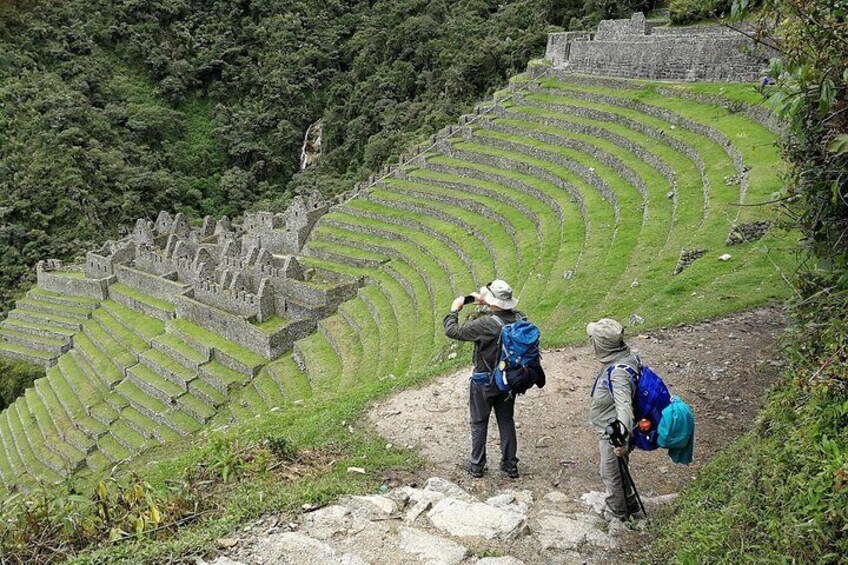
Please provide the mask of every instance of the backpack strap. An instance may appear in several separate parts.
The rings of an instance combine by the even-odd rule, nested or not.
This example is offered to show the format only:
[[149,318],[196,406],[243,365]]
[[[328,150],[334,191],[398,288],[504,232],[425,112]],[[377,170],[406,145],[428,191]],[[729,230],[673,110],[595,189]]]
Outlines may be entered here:
[[[611,378],[612,372],[616,369],[620,368],[625,370],[630,377],[630,380],[633,396],[636,392],[636,387],[641,371],[641,362],[637,356],[637,360],[639,364],[639,372],[628,365],[624,364],[610,365],[605,372],[606,372],[607,377],[605,382],[611,394],[614,394]],[[589,397],[593,397],[600,377],[605,373],[602,370],[596,377]]]

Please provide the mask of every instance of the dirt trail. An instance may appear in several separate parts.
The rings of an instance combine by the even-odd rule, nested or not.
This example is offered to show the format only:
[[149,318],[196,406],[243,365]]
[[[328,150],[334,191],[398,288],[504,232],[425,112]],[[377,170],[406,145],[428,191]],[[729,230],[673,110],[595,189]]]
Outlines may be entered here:
[[[588,424],[587,399],[594,377],[600,368],[588,346],[563,348],[545,353],[543,362],[549,379],[545,390],[533,389],[518,399],[516,407],[521,478],[515,482],[500,474],[497,427],[492,416],[488,447],[489,471],[482,480],[471,479],[461,468],[470,447],[467,407],[468,369],[441,379],[424,388],[405,391],[371,409],[369,418],[381,435],[394,444],[418,448],[430,463],[419,473],[421,481],[433,475],[453,480],[471,492],[484,495],[511,488],[532,490],[537,498],[555,489],[572,498],[592,490],[603,490],[597,475],[597,438]],[[718,451],[744,432],[751,424],[779,370],[776,339],[785,323],[778,309],[767,308],[693,326],[683,326],[635,335],[627,341],[664,379],[672,391],[692,406],[696,417],[695,460],[691,466],[674,465],[665,451],[637,452],[631,459],[631,471],[643,497],[676,493],[692,479],[702,465]]]
[[[278,527],[281,517],[269,516],[256,523],[235,550],[215,561],[214,565],[330,563],[389,565],[428,563],[482,565],[556,564],[595,565],[635,561],[649,534],[626,528],[619,522],[605,523],[579,499],[587,492],[603,490],[597,474],[597,439],[587,420],[587,399],[595,374],[600,368],[587,347],[571,347],[545,353],[548,386],[519,397],[516,410],[521,477],[513,481],[500,474],[497,427],[490,422],[489,471],[483,479],[473,479],[461,468],[471,444],[467,413],[468,370],[442,378],[421,389],[404,391],[369,410],[370,421],[387,442],[420,450],[429,463],[413,475],[388,476],[389,490],[382,495],[343,498],[335,504],[302,516],[292,526]],[[672,391],[690,403],[696,414],[695,462],[690,466],[674,465],[664,451],[638,452],[631,457],[631,471],[650,512],[667,495],[679,492],[715,453],[745,431],[751,424],[779,370],[776,340],[785,323],[777,309],[762,309],[703,324],[656,331],[630,338],[631,346],[662,375]]]

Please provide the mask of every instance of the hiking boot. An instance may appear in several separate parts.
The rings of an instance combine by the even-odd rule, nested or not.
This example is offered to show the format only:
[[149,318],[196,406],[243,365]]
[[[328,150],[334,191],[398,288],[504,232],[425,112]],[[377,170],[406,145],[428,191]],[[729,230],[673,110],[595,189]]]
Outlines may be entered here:
[[485,468],[477,468],[473,467],[470,463],[466,463],[465,469],[471,477],[480,479],[484,476]]
[[501,470],[511,479],[518,479],[520,475],[517,466],[508,466],[502,463]]

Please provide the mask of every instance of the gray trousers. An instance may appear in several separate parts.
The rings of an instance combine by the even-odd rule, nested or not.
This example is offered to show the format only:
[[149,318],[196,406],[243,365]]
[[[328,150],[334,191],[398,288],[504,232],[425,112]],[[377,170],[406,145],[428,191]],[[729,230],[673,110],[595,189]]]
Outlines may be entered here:
[[472,452],[470,460],[470,467],[476,471],[482,471],[486,464],[486,447],[488,427],[491,411],[494,409],[499,431],[502,460],[502,466],[509,469],[516,468],[518,461],[516,454],[517,450],[517,442],[514,419],[515,398],[507,393],[501,392],[496,385],[475,383],[472,379],[470,383],[469,405],[472,442]]
[[[638,504],[633,491],[629,484],[626,485],[627,494],[625,497],[625,479],[621,474],[618,459],[614,452],[612,447],[606,439],[600,439],[599,443],[600,461],[600,477],[606,488],[608,494],[606,501],[609,511],[618,518],[625,519],[629,513],[635,513]],[[628,462],[628,456],[624,456],[624,461]]]

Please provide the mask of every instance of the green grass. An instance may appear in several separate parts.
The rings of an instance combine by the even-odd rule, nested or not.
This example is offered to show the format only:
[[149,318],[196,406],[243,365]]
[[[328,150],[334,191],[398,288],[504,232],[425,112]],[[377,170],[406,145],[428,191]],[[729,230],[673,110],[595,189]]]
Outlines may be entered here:
[[168,301],[156,298],[139,292],[121,283],[110,284],[110,291],[114,291],[153,308],[166,312],[172,313],[176,310],[174,304]]
[[[364,407],[398,390],[421,383],[467,362],[467,347],[452,361],[440,321],[451,300],[498,276],[510,280],[525,312],[541,326],[546,348],[582,341],[586,319],[612,315],[625,321],[632,312],[644,316],[647,328],[701,320],[785,297],[788,291],[775,267],[792,272],[792,235],[776,229],[760,242],[727,248],[724,241],[733,223],[774,217],[774,208],[737,206],[767,200],[781,187],[781,168],[774,135],[752,121],[717,104],[703,104],[659,94],[658,89],[722,96],[737,103],[756,102],[748,85],[635,84],[631,89],[608,89],[546,79],[544,91],[526,95],[522,106],[511,105],[494,127],[474,126],[472,139],[455,138],[451,158],[434,152],[426,158],[435,168],[408,168],[406,180],[388,178],[367,195],[332,209],[312,232],[307,248],[325,255],[301,258],[303,266],[367,280],[367,285],[336,314],[320,322],[321,330],[296,343],[307,371],[299,370],[290,352],[272,362],[181,318],[162,323],[107,299],[85,327],[107,352],[104,356],[83,333],[75,337],[76,346],[90,354],[95,371],[111,382],[120,382],[119,365],[133,367],[132,350],[190,383],[190,393],[138,365],[129,371],[178,402],[171,407],[124,380],[110,394],[65,355],[49,386],[72,415],[89,406],[101,417],[121,416],[109,434],[100,439],[93,465],[129,456],[113,435],[137,449],[158,443],[140,438],[136,428],[167,442],[137,456],[130,466],[157,488],[210,455],[209,437],[226,437],[248,442],[283,436],[300,449],[338,449],[328,473],[279,486],[258,478],[229,491],[222,501],[220,513],[166,540],[99,549],[100,560],[159,555],[207,545],[260,513],[297,509],[302,502],[323,503],[342,493],[374,489],[388,470],[406,469],[420,462],[414,455],[390,449],[361,423]],[[749,189],[743,200],[739,186],[724,183],[738,171],[723,144],[626,105],[630,101],[659,108],[715,129],[729,140],[749,167]],[[553,162],[564,157],[587,167],[614,192],[620,212],[572,164]],[[710,252],[677,277],[671,275],[682,248],[707,247]],[[121,284],[110,288],[160,310],[174,312],[172,304],[139,294]],[[256,372],[254,379],[221,363],[221,354]],[[281,316],[253,326],[271,334],[286,323]],[[0,460],[0,472],[31,464],[29,451],[22,462]],[[639,154],[649,154],[674,172],[672,186],[662,166],[653,166]],[[574,107],[603,112],[595,119],[579,117],[570,111]],[[195,124],[192,136],[202,146],[211,132]],[[350,476],[344,469],[353,464],[367,467],[366,477]],[[152,422],[153,414],[165,414],[172,429]],[[716,260],[724,251],[734,255],[729,263]],[[202,112],[210,110],[197,100],[188,102]],[[205,432],[193,416],[210,420]],[[618,137],[612,140],[594,134],[598,129]],[[200,375],[177,360],[201,366]],[[152,342],[174,356],[146,346]],[[587,99],[601,93],[610,100]],[[215,350],[207,363],[204,349]],[[628,119],[643,125],[631,130]],[[312,284],[326,289],[336,283]]]
[[54,358],[54,355],[49,352],[40,349],[30,348],[8,343],[0,343],[0,352],[6,351],[32,357],[36,359],[45,360],[49,360]]
[[271,334],[283,328],[289,321],[284,317],[279,315],[275,315],[262,322],[252,322],[252,325],[258,329],[266,333]]
[[219,350],[249,367],[258,367],[268,362],[262,357],[244,348],[194,324],[183,319],[175,319],[170,322],[179,332],[188,336],[197,342]]
[[142,315],[130,309],[111,299],[107,299],[102,304],[102,308],[112,314],[115,318],[131,328],[143,338],[151,339],[165,331],[165,324],[160,320]]

